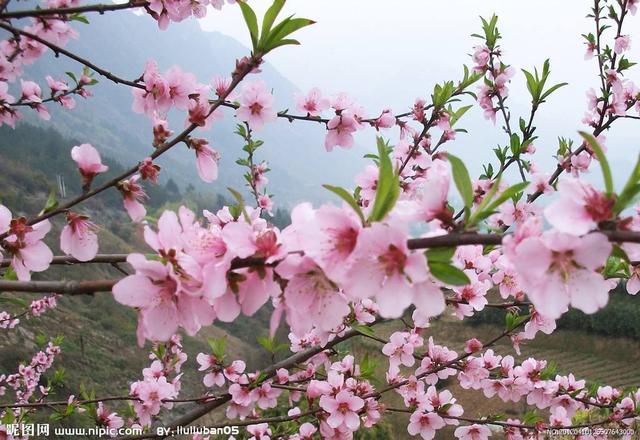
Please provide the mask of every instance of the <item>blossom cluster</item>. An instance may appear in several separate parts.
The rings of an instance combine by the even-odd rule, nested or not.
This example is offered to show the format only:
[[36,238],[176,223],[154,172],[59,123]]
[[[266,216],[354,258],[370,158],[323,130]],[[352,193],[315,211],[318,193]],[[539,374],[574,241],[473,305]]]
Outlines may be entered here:
[[6,375],[0,375],[0,396],[6,392],[7,387],[11,388],[15,394],[15,401],[18,403],[28,403],[32,397],[39,393],[39,399],[43,399],[48,395],[50,390],[48,387],[41,384],[41,378],[44,373],[51,368],[56,356],[61,352],[59,345],[49,342],[45,348],[34,355],[29,363],[20,365],[17,373]]
[[[136,425],[145,426],[150,424],[154,416],[158,415],[162,408],[172,408],[173,404],[171,400],[176,398],[180,392],[181,384],[180,380],[182,375],[181,370],[182,365],[187,361],[187,355],[182,350],[181,338],[175,334],[164,344],[157,346],[150,356],[152,363],[148,368],[143,369],[143,379],[132,383],[130,387],[130,396],[137,398],[133,402],[133,406],[136,416]],[[121,422],[118,417],[109,416],[105,422],[114,427]]]

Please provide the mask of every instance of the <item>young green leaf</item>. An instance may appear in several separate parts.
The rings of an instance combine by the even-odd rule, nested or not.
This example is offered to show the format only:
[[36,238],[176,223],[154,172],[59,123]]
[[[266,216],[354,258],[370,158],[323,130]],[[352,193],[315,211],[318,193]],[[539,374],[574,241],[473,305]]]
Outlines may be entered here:
[[601,147],[598,142],[593,135],[582,131],[579,131],[580,134],[585,140],[591,148],[596,155],[600,164],[602,170],[604,181],[606,193],[607,196],[612,196],[614,192],[614,188],[611,170],[609,164],[603,151]]
[[50,192],[48,197],[43,208],[38,215],[42,215],[53,210],[57,208],[59,204],[58,203],[56,196],[56,192],[53,188]]
[[356,325],[352,326],[352,329],[363,335],[368,336],[375,336],[375,334],[372,328],[368,326],[364,325]]
[[455,247],[442,247],[440,248],[434,248],[428,249],[425,253],[428,261],[432,262],[436,262],[449,263],[455,253],[456,249]]
[[449,285],[453,285],[458,286],[470,284],[470,280],[464,272],[456,267],[448,263],[437,261],[428,261],[428,266],[432,275],[439,280]]
[[[483,220],[493,214],[502,204],[527,188],[530,182],[521,182],[508,188],[504,191],[493,201],[484,206],[481,204],[478,209],[470,218],[468,222],[469,225],[473,225],[482,220]],[[495,182],[493,186],[497,186]]]
[[262,24],[261,35],[261,40],[259,44],[261,46],[263,45],[265,37],[268,36],[274,23],[276,18],[282,9],[285,4],[285,0],[274,0],[273,4],[269,7],[264,16]]
[[618,214],[631,204],[640,191],[640,156],[639,156],[632,172],[623,189],[617,198],[613,209],[615,214]]
[[258,24],[257,17],[255,13],[251,7],[243,0],[237,0],[239,5],[246,24],[250,33],[253,49],[254,51],[258,51],[258,41],[259,37],[258,30]]
[[338,196],[343,200],[350,206],[351,206],[358,216],[363,224],[365,223],[364,215],[360,207],[357,203],[353,195],[343,188],[326,184],[322,186],[332,192]]
[[399,195],[399,182],[398,177],[394,171],[393,166],[388,154],[387,145],[383,139],[379,137],[377,141],[378,142],[379,162],[379,171],[376,194],[373,207],[369,217],[369,221],[373,222],[382,220],[391,210],[394,207]]
[[467,169],[463,162],[458,158],[447,152],[447,156],[452,168],[454,182],[463,200],[465,206],[468,211],[471,207],[473,202],[473,189],[470,177]]

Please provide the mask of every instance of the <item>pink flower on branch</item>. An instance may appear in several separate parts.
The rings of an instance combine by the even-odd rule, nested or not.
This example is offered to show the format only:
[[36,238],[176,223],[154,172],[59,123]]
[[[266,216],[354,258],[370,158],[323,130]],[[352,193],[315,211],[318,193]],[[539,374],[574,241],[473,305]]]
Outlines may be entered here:
[[147,198],[147,196],[143,189],[137,182],[141,179],[140,175],[133,175],[130,179],[122,181],[118,184],[118,188],[123,196],[124,206],[133,222],[140,222],[146,216],[146,210],[141,201]]
[[252,130],[259,130],[267,123],[274,121],[278,115],[273,107],[273,98],[270,92],[267,90],[266,85],[263,81],[253,81],[243,85],[239,99],[240,105],[236,111],[236,115],[239,120],[247,123]]
[[90,144],[81,144],[81,145],[73,147],[71,151],[71,157],[77,164],[83,179],[83,188],[88,189],[96,175],[108,171],[108,166],[102,164],[99,152]]
[[348,430],[353,431],[357,430],[360,425],[360,418],[357,413],[364,407],[364,400],[359,397],[354,395],[350,390],[343,389],[334,396],[324,395],[320,398],[320,407],[330,415],[326,421],[329,426],[335,429],[344,425]]
[[62,251],[80,261],[88,261],[94,258],[98,251],[98,238],[96,232],[97,226],[89,221],[88,217],[72,212],[67,212],[67,223],[62,230],[60,238],[60,247]]
[[50,222],[45,220],[32,226],[27,225],[26,219],[22,217],[13,220],[10,210],[0,204],[0,234],[7,233],[8,235],[0,245],[0,252],[5,251],[9,253],[11,257],[11,267],[15,272],[19,280],[24,281],[30,280],[31,276],[30,272],[41,272],[47,270],[53,258],[53,254],[49,248],[43,241],[44,238],[51,228]]
[[604,265],[613,247],[603,234],[595,233],[580,237],[549,230],[541,236],[529,237],[520,242],[515,249],[514,265],[520,278],[522,286],[539,313],[546,318],[557,319],[565,312],[570,304],[586,313],[594,313],[608,303],[608,292],[612,287],[597,270]]
[[330,100],[322,95],[321,89],[314,88],[309,91],[307,95],[296,96],[296,108],[300,111],[313,117],[320,116],[322,112],[328,109],[330,105]]

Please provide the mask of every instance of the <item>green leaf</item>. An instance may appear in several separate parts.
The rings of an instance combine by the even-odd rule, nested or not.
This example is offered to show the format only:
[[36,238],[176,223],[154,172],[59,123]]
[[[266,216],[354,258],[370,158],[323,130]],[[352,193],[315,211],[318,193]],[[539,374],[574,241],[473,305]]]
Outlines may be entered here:
[[48,197],[42,210],[40,211],[39,216],[51,211],[57,208],[59,204],[56,197],[56,192],[53,188],[50,192]]
[[460,286],[470,284],[470,280],[464,272],[456,267],[448,263],[436,261],[428,261],[428,266],[432,275],[444,283],[449,285]]
[[352,329],[361,334],[367,336],[375,336],[375,334],[372,328],[368,326],[364,325],[356,325],[352,326]]
[[[245,203],[243,197],[239,192],[234,189],[230,187],[227,187],[228,191],[233,195],[237,202],[237,211],[241,212],[244,218],[247,223],[251,223],[250,217],[249,216],[245,208]],[[235,214],[234,217],[236,217]]]
[[263,19],[261,34],[261,40],[259,44],[261,47],[264,43],[264,39],[268,36],[270,32],[274,22],[277,16],[280,12],[285,4],[285,0],[274,0],[273,4],[269,8],[266,12]]
[[89,20],[83,15],[79,13],[77,13],[69,16],[69,19],[73,21],[77,21],[81,22],[85,24],[89,24]]
[[545,420],[542,417],[538,415],[536,411],[530,411],[525,414],[522,423],[526,425],[534,425]]
[[304,18],[293,18],[292,16],[286,18],[273,29],[268,36],[263,36],[264,44],[259,47],[266,53],[279,46],[281,46],[283,41],[291,41],[284,44],[298,44],[296,40],[285,40],[285,37],[302,28],[316,23],[314,21]]
[[367,353],[366,351],[360,363],[360,378],[371,380],[374,378],[376,367],[376,363],[370,359],[368,351]]
[[[493,201],[489,203],[480,205],[475,213],[470,218],[468,222],[469,225],[473,225],[482,220],[483,220],[493,214],[502,204],[527,188],[530,182],[521,182],[508,188],[504,191]],[[498,188],[498,183],[494,183],[494,187]],[[490,197],[494,197],[492,193]],[[489,196],[484,198],[487,200]]]
[[221,338],[209,338],[207,340],[212,352],[218,361],[222,362],[225,356],[226,346],[226,336]]
[[16,305],[23,308],[28,308],[29,304],[24,300],[19,298],[4,297],[0,297],[0,303],[6,303]]
[[65,72],[67,76],[68,76],[73,80],[76,85],[78,84],[78,81],[74,73],[72,72]]
[[440,248],[434,248],[428,249],[425,253],[426,257],[429,262],[434,262],[449,263],[455,253],[456,249],[455,247],[442,247]]
[[392,163],[389,157],[387,145],[381,137],[377,137],[377,142],[379,157],[379,171],[376,194],[373,207],[369,217],[369,221],[373,222],[382,220],[391,210],[394,207],[399,195],[399,182],[398,177],[394,171]]
[[7,267],[3,276],[2,279],[7,280],[14,281],[18,280],[17,275],[13,268],[9,266],[10,267]]
[[258,27],[257,17],[253,9],[249,5],[245,3],[245,0],[238,0],[237,2],[239,5],[246,24],[250,33],[253,49],[254,51],[258,52],[258,38],[259,40]]
[[447,152],[447,156],[452,168],[454,182],[463,200],[465,206],[469,211],[473,202],[473,189],[470,177],[467,169],[463,162],[458,158]]
[[546,101],[544,100],[554,92],[564,86],[568,85],[568,83],[564,82],[560,83],[553,86],[549,89],[541,96],[540,101],[541,102]]
[[617,198],[613,209],[615,214],[618,214],[631,204],[636,196],[640,191],[640,156],[639,156],[632,172],[623,189]]
[[529,315],[523,315],[519,316],[509,311],[505,317],[506,325],[506,330],[509,332],[520,326],[524,322],[529,319]]
[[557,370],[557,365],[555,361],[551,360],[552,361],[549,361],[547,365],[540,373],[540,378],[543,380],[549,380],[555,377]]
[[582,131],[579,131],[580,135],[584,138],[596,155],[600,164],[602,170],[606,192],[606,196],[612,196],[614,192],[614,188],[611,170],[609,164],[603,151],[598,142],[593,135]]
[[363,213],[360,207],[354,197],[348,191],[343,188],[326,184],[322,186],[332,192],[338,196],[348,204],[349,204],[359,217],[362,223],[365,224],[365,218]]

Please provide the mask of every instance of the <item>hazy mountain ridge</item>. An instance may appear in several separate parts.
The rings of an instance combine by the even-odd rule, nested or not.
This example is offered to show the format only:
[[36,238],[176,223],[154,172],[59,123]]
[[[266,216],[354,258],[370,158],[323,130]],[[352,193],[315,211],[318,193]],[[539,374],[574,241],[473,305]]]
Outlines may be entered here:
[[[91,25],[75,24],[81,38],[70,43],[68,49],[123,78],[132,79],[140,76],[148,59],[156,59],[162,72],[174,64],[195,75],[201,83],[209,83],[216,75],[228,75],[233,70],[235,59],[248,54],[250,50],[231,38],[215,32],[203,32],[195,20],[189,20],[171,25],[167,31],[158,31],[156,23],[147,16],[137,16],[131,13],[114,13],[101,16],[89,15]],[[328,154],[323,147],[324,129],[318,124],[305,122],[292,124],[282,118],[254,136],[265,141],[265,146],[258,152],[257,160],[267,160],[271,168],[269,190],[276,195],[275,202],[286,205],[303,200],[318,202],[331,199],[330,195],[320,187],[321,183],[350,184],[352,177],[362,166],[362,152],[338,150]],[[63,134],[90,143],[124,164],[131,164],[150,153],[152,132],[150,118],[131,112],[132,97],[130,87],[118,85],[96,74],[99,84],[90,89],[94,96],[88,99],[77,98],[78,107],[70,111],[51,104],[52,121],[48,122]],[[198,136],[207,137],[221,154],[219,181],[207,186],[196,177],[194,153],[180,144],[159,160],[168,177],[172,177],[182,186],[191,183],[223,194],[227,186],[243,187],[242,171],[234,162],[243,155],[240,139],[232,133],[237,122],[231,110],[225,109],[225,119],[216,123],[211,131],[198,131]],[[66,76],[64,72],[81,72],[80,64],[63,57],[55,58],[49,53],[26,72],[26,78],[34,80],[44,86],[44,76],[50,74],[57,78]],[[262,79],[273,89],[277,108],[282,109],[292,106],[296,87],[266,62],[260,74],[251,76],[247,80]],[[176,132],[183,128],[185,114],[172,114],[170,128]],[[35,121],[36,115],[27,111],[29,121]],[[293,52],[301,48],[284,48]]]

